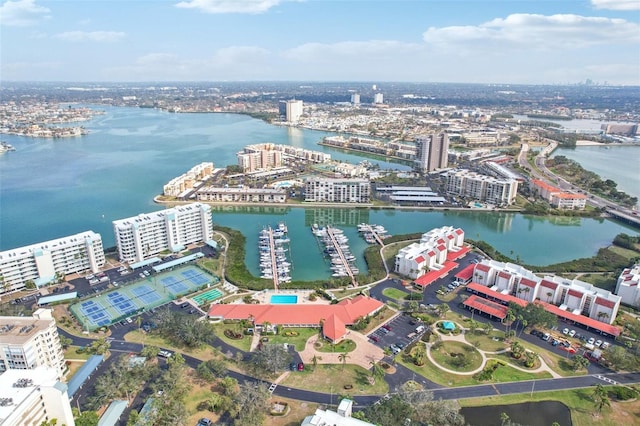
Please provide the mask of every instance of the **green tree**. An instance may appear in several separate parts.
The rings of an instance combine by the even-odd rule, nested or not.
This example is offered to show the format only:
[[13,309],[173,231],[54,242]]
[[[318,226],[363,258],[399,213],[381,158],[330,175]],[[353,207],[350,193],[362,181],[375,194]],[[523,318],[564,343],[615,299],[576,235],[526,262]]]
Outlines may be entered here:
[[233,400],[234,408],[230,413],[234,420],[234,425],[239,426],[260,426],[264,424],[265,415],[268,408],[268,400],[270,396],[267,386],[262,383],[257,385],[246,382],[240,385],[240,390],[235,396]]
[[72,412],[75,422],[76,426],[97,426],[99,421],[99,415],[94,411],[87,411],[81,412],[76,408],[72,408]]
[[573,371],[578,371],[582,369],[586,369],[587,368],[589,364],[589,360],[583,356],[579,355],[574,355],[571,359],[571,366]]
[[439,314],[440,317],[444,317],[449,310],[450,310],[449,306],[445,303],[441,303],[443,304],[438,305],[437,310]]
[[61,346],[65,349],[72,344],[72,339],[62,335],[59,335],[59,339]]
[[375,383],[376,378],[383,378],[385,374],[385,371],[383,367],[377,362],[372,361],[370,362],[371,366],[371,377]]
[[600,384],[598,384],[591,395],[591,397],[595,404],[596,410],[600,413],[605,406],[610,406],[610,402],[606,388]]
[[160,350],[161,349],[156,346],[144,346],[141,351],[140,354],[142,356],[151,359],[151,358],[155,358],[158,354]]
[[351,357],[345,352],[342,353],[340,353],[338,357],[339,360],[342,364],[342,369],[343,371],[346,364],[347,359]]
[[110,342],[105,338],[107,337],[102,337],[92,342],[90,348],[90,352],[91,352],[98,355],[102,355],[106,353],[109,349],[110,347]]
[[501,426],[503,426],[509,423],[510,422],[510,418],[508,414],[504,412],[501,412],[500,417],[501,422]]

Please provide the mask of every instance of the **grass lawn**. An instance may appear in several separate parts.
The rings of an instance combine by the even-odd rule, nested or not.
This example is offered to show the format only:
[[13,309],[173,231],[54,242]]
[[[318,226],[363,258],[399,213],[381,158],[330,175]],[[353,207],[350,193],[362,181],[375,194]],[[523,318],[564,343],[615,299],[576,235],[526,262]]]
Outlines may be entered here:
[[353,296],[361,292],[363,290],[359,289],[341,289],[339,290],[331,290],[331,294],[332,292],[337,299],[341,300]]
[[[481,366],[483,361],[479,351],[472,346],[461,342],[453,341],[444,341],[431,349],[431,354],[436,363],[448,369],[463,372],[473,371]],[[463,365],[459,365],[458,362],[463,356],[467,363]]]
[[395,288],[385,288],[383,291],[383,295],[387,296],[387,297],[400,301],[404,301],[405,297],[409,295],[409,293],[400,290]]
[[66,377],[69,381],[77,371],[80,367],[81,368],[85,361],[67,361],[69,370],[66,376]]
[[365,335],[369,333],[374,329],[378,328],[381,325],[387,322],[396,312],[392,310],[387,307],[383,307],[377,316],[370,317],[370,322],[364,330],[358,331],[362,334]]
[[[319,330],[315,328],[285,328],[281,330],[280,334],[274,335],[264,335],[269,338],[268,343],[287,343],[290,345],[294,345],[296,351],[302,351],[304,348],[307,340],[312,336],[318,334]],[[283,333],[288,331],[296,332],[299,334],[296,336],[284,336]]]
[[186,425],[195,425],[201,417],[208,418],[213,421],[214,425],[219,420],[219,416],[216,414],[207,410],[199,411],[197,407],[200,403],[208,398],[208,396],[212,394],[210,383],[205,383],[196,379],[191,375],[189,378],[189,382],[190,388],[186,398],[186,406],[189,416]]
[[[612,291],[614,291],[617,283],[617,277],[611,276],[607,273],[608,274],[584,274],[579,277],[580,280],[593,284],[594,286]],[[637,256],[638,254],[634,252],[630,252]]]
[[207,345],[202,345],[201,347],[197,348],[176,347],[162,337],[154,334],[146,334],[137,330],[135,330],[128,333],[124,336],[124,340],[130,342],[134,342],[143,344],[147,346],[154,346],[168,349],[176,352],[180,352],[194,357],[203,360],[217,359],[221,356],[211,347]]
[[356,343],[349,339],[346,339],[337,344],[333,345],[328,342],[323,342],[320,347],[315,348],[318,352],[338,353],[350,352],[356,349]]
[[551,400],[561,401],[571,409],[572,424],[577,425],[616,426],[627,424],[635,424],[640,416],[640,400],[625,402],[619,402],[611,401],[611,407],[603,409],[601,415],[595,412],[594,403],[590,396],[593,390],[589,388],[583,389],[566,390],[550,392],[539,392],[510,395],[501,395],[483,398],[459,399],[461,407],[487,406]]
[[624,257],[628,259],[631,259],[637,257],[639,253],[636,251],[628,249],[614,245],[613,245],[609,247],[609,250]]
[[484,331],[477,330],[476,333],[467,332],[465,335],[465,339],[472,345],[480,350],[491,352],[495,352],[509,348],[508,344],[504,342],[504,333],[496,330],[487,335]]
[[281,416],[275,416],[267,415],[265,423],[271,426],[287,426],[300,425],[306,416],[313,414],[319,406],[318,404],[309,402],[273,396],[270,401],[271,403],[278,402],[284,402],[288,404],[289,408],[288,414]]
[[570,364],[570,359],[573,355],[567,353],[569,357],[562,357],[542,347],[531,344],[523,340],[519,340],[520,342],[525,348],[537,353],[545,362],[549,367],[557,373],[563,376],[577,376],[586,374],[585,370],[573,371]]
[[[369,381],[370,372],[362,367],[351,364],[342,365],[328,364],[319,364],[315,369],[308,365],[303,372],[291,372],[279,385],[325,393],[333,393],[336,397],[337,402],[339,399],[338,395],[382,395],[388,392],[388,385],[384,380],[376,379],[375,384],[371,385]],[[345,389],[344,385],[351,385],[352,389]]]
[[238,349],[245,351],[249,351],[253,339],[252,335],[243,335],[243,339],[231,339],[224,335],[224,330],[229,329],[233,330],[234,332],[238,331],[235,324],[229,324],[219,323],[217,324],[213,324],[214,332],[216,336],[226,343]]
[[84,351],[80,353],[75,352],[81,347],[79,346],[68,346],[66,350],[64,350],[64,358],[67,359],[77,359],[86,360],[93,354],[87,353],[89,352]]

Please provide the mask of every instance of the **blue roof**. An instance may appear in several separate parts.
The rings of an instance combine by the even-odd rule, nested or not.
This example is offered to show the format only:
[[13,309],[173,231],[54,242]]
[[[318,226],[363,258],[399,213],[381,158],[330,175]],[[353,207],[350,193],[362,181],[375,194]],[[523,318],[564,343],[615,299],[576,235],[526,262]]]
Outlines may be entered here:
[[159,262],[161,262],[161,259],[157,257],[152,257],[152,258],[131,264],[128,266],[132,269],[136,269],[142,267]]
[[167,269],[186,263],[199,258],[200,258],[205,256],[200,252],[198,252],[193,254],[179,258],[163,264],[155,266],[152,269],[156,272],[160,272]]
[[77,298],[77,292],[70,292],[68,293],[58,294],[42,297],[38,299],[38,305],[42,305],[50,303],[73,299]]
[[126,409],[128,405],[128,401],[124,400],[113,400],[104,413],[99,419],[98,426],[115,426],[118,422],[123,413]]
[[73,376],[70,380],[68,384],[68,392],[69,398],[72,398],[73,396],[80,388],[89,377],[98,367],[104,360],[104,356],[100,355],[92,355],[83,365]]
[[206,243],[209,246],[216,249],[218,248],[218,243],[216,241],[212,240],[207,240]]

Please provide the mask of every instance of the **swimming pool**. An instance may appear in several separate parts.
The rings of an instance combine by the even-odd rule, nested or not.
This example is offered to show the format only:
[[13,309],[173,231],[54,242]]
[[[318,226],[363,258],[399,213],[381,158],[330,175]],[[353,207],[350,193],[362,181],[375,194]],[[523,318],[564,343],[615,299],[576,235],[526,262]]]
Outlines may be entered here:
[[297,304],[298,296],[296,295],[272,295],[270,299],[270,303],[275,304]]

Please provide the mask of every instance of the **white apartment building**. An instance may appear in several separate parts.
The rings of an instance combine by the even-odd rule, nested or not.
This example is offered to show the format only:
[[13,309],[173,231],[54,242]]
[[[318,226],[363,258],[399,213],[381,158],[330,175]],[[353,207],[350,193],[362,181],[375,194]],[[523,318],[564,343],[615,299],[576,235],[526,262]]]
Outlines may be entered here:
[[174,196],[176,197],[181,196],[185,193],[193,189],[197,182],[202,181],[211,176],[214,170],[213,162],[204,162],[195,166],[185,173],[173,179],[163,187],[163,194],[166,196]]
[[466,144],[471,145],[495,145],[499,143],[501,138],[500,133],[493,131],[474,131],[470,132],[465,132],[461,134],[464,139]]
[[0,426],[39,426],[44,422],[55,419],[58,425],[75,426],[75,424],[67,391],[67,385],[61,382],[54,369],[42,366],[31,370],[12,370],[0,375]]
[[440,228],[436,228],[422,235],[420,242],[411,244],[401,249],[395,257],[395,261],[394,272],[412,279],[415,279],[423,275],[430,270],[437,270],[442,268],[447,259],[447,254],[462,249],[464,242],[464,231],[459,228],[454,228],[450,226],[445,226]]
[[325,202],[348,203],[369,203],[371,192],[369,179],[342,179],[320,178],[310,178],[305,181],[305,201],[310,202]]
[[330,154],[284,145],[269,143],[264,143],[260,144],[254,144],[246,146],[241,152],[237,153],[238,164],[246,174],[257,170],[267,170],[280,167],[284,164],[285,160],[302,160],[306,162],[319,163],[327,162],[331,160]]
[[531,182],[533,190],[542,198],[549,202],[550,205],[559,209],[583,210],[586,206],[587,197],[585,195],[565,192],[558,188],[548,184],[543,181],[532,178]]
[[306,417],[301,424],[301,426],[373,426],[373,424],[368,422],[357,419],[352,417],[352,411],[353,401],[345,398],[346,399],[342,399],[336,411],[316,409],[315,414]]
[[132,262],[139,262],[157,255],[163,251],[168,250],[176,252],[184,249],[187,244],[212,240],[213,227],[210,206],[200,203],[189,204],[151,213],[145,213],[134,217],[113,221],[116,244],[121,261]]
[[4,316],[0,317],[0,373],[11,370],[31,370],[37,367],[44,366],[48,367],[55,371],[58,379],[62,378],[65,372],[65,362],[58,334],[55,320],[52,315],[51,309],[41,309],[35,311],[31,317],[18,317]]
[[484,175],[464,169],[448,170],[445,175],[447,179],[446,188],[447,193],[460,196],[472,198],[476,200],[499,206],[512,204],[515,200],[517,193],[518,181],[514,179],[497,178],[490,176]]
[[33,281],[37,287],[54,281],[61,276],[68,274],[90,270],[97,273],[106,262],[100,234],[90,231],[6,251],[0,252],[0,274],[3,279],[4,285],[0,286],[0,293],[15,291],[23,289],[28,281]]
[[360,94],[354,93],[352,94],[351,95],[351,103],[354,105],[359,105],[360,103]]
[[280,108],[280,115],[284,116],[285,120],[290,123],[294,123],[298,122],[303,113],[303,100],[288,100],[286,101],[280,101],[279,110]]
[[608,324],[613,324],[621,301],[621,297],[582,281],[576,279],[572,280],[555,276],[546,276],[542,279],[529,271],[518,265],[490,260],[484,260],[475,266],[472,281],[488,287],[497,292],[507,295],[511,295],[528,302],[532,302],[538,299],[544,302],[555,305],[564,311],[577,315],[581,315]]
[[635,264],[633,267],[624,269],[620,275],[617,282],[615,293],[620,296],[623,303],[636,307],[640,307],[640,264]]
[[226,202],[250,202],[273,203],[284,203],[286,200],[286,193],[284,189],[258,188],[250,188],[246,187],[238,188],[224,188],[207,186],[199,189],[196,194],[196,200],[201,201]]
[[383,104],[384,100],[384,97],[382,93],[375,93],[374,95],[374,99],[373,103],[376,104]]

